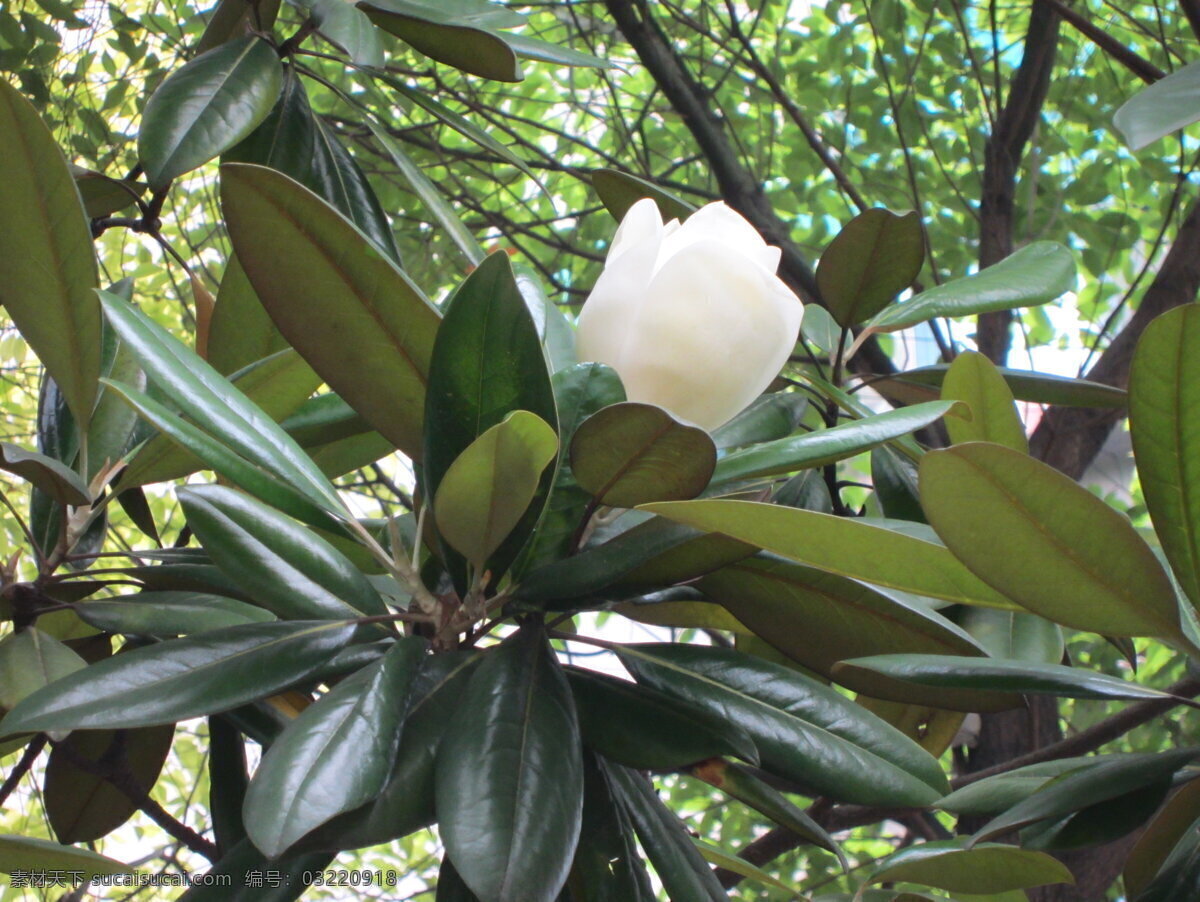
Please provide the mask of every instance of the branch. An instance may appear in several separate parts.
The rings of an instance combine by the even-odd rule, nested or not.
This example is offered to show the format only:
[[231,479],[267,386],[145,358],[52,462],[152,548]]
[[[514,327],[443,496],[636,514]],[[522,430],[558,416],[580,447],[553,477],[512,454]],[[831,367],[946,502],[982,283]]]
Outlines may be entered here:
[[[1127,386],[1130,365],[1136,344],[1146,326],[1156,317],[1171,308],[1195,301],[1200,288],[1200,202],[1193,202],[1158,273],[1144,294],[1136,311],[1086,374],[1086,379],[1122,388]],[[1032,454],[1076,479],[1081,477],[1103,445],[1112,429],[1126,415],[1124,410],[1054,407],[1049,410],[1033,434],[1030,445]]]
[[[960,776],[950,782],[953,790],[985,778],[1033,764],[1087,754],[1118,738],[1133,729],[1156,718],[1182,703],[1180,699],[1200,695],[1200,678],[1188,676],[1163,690],[1176,698],[1155,699],[1132,704],[1076,735],[991,768]],[[827,831],[836,832],[889,819],[894,820],[909,816],[923,809],[846,805],[830,806],[822,800],[817,800],[807,812]],[[760,868],[799,846],[806,844],[808,840],[783,827],[776,827],[748,845],[738,853],[740,858]],[[716,872],[726,888],[732,887],[742,880],[741,875],[720,869]]]
[[[1035,0],[1030,16],[1021,63],[1014,77],[1010,91],[986,146],[980,213],[980,267],[985,268],[1012,254],[1016,174],[1026,146],[1038,122],[1048,90],[1055,61],[1059,30],[1060,16],[1046,0]],[[1005,363],[1011,343],[1010,329],[1013,317],[1011,310],[979,316],[977,338],[978,349],[997,364]]]
[[[1060,0],[1045,0],[1061,18],[1069,23],[1113,59],[1122,65],[1135,75],[1148,83],[1152,83],[1164,77],[1166,73],[1153,64],[1127,48],[1105,31],[1092,23],[1085,14],[1069,7]],[[1196,3],[1182,3],[1186,13],[1189,5],[1195,13]],[[1193,22],[1193,28],[1198,23]]]

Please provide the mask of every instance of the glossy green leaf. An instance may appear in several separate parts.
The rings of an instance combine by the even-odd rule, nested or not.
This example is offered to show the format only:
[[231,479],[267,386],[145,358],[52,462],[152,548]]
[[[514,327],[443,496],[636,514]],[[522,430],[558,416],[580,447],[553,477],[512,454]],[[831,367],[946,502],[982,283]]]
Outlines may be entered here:
[[214,840],[221,854],[227,853],[235,846],[247,838],[241,814],[246,788],[249,782],[246,739],[236,723],[236,716],[215,715],[207,718],[209,744],[208,765],[209,786],[208,803]]
[[557,473],[541,517],[525,551],[514,569],[518,575],[566,558],[580,537],[578,531],[591,497],[579,487],[567,461],[570,442],[580,422],[601,408],[625,400],[624,390],[615,371],[603,364],[589,362],[567,366],[552,375],[551,382],[559,417],[560,448]]
[[393,841],[433,822],[435,818],[434,774],[436,752],[449,724],[458,716],[460,698],[482,656],[477,652],[459,651],[425,656],[408,695],[405,717],[394,765],[387,783],[373,802],[330,821],[302,843],[306,847],[337,849],[354,849]]
[[[1061,473],[1021,453],[989,443],[971,443],[924,455],[920,469],[921,499],[928,518],[951,551],[979,577],[1027,609],[1067,626],[1118,636],[1181,637],[1174,591],[1162,566],[1125,517]],[[1022,561],[1021,567],[1010,567],[1011,561]]]
[[411,636],[397,641],[385,656],[353,676],[341,682],[306,709],[280,735],[267,751],[247,791],[243,811],[246,831],[257,847],[271,858],[278,855],[311,830],[340,813],[355,808],[374,798],[386,783],[401,735],[407,691],[426,651],[425,641]]
[[755,764],[759,758],[753,740],[734,724],[713,719],[707,714],[645,687],[609,676],[572,668],[567,673],[576,706],[584,746],[613,761],[642,770],[674,769],[720,755],[734,755]]
[[639,682],[736,723],[755,740],[764,769],[784,776],[823,795],[863,804],[928,805],[942,795],[948,783],[934,759],[908,738],[835,691],[782,666],[727,649],[687,645],[651,644],[621,646],[616,652]]
[[[393,263],[372,249],[350,223],[335,214],[321,200],[289,178],[265,168],[240,164],[222,166],[222,201],[234,247],[260,299],[285,337],[341,397],[407,455],[419,459],[426,379],[439,320],[437,311]],[[349,346],[357,349],[354,355],[344,353]]]
[[611,169],[599,169],[591,171],[590,176],[593,187],[604,205],[618,222],[622,220],[630,207],[640,199],[648,197],[655,201],[665,223],[673,219],[683,220],[698,208],[677,196],[638,176]]
[[[925,517],[919,501],[918,474],[916,462],[888,446],[884,445],[871,450],[871,478],[876,500],[884,516],[889,518],[925,522]],[[831,507],[824,512],[832,512]]]
[[869,670],[899,680],[937,688],[994,690],[1019,693],[1045,694],[1068,698],[1141,700],[1170,698],[1169,694],[1131,682],[1091,671],[1057,664],[949,655],[905,654],[882,654],[842,661],[834,666],[833,673],[839,681],[851,671]]
[[731,453],[719,461],[713,476],[714,484],[785,473],[799,469],[820,467],[852,456],[936,422],[955,406],[952,401],[936,401],[893,410],[831,428],[760,444]]
[[517,409],[481,435],[464,450],[445,473],[436,494],[434,511],[441,537],[476,567],[481,567],[515,528],[537,492],[543,472],[558,453],[558,439],[553,429],[535,414]]
[[78,872],[87,882],[97,875],[126,874],[138,873],[134,867],[85,849],[62,845],[54,841],[32,837],[9,835],[0,835],[0,873],[36,870]]
[[1019,611],[1003,611],[978,607],[963,611],[956,621],[993,657],[1047,663],[1059,663],[1062,659],[1065,646],[1062,629],[1056,624],[1036,615]]
[[1134,150],[1139,150],[1167,135],[1200,119],[1200,62],[1194,62],[1181,67],[1150,85],[1142,88],[1125,102],[1113,115],[1113,123],[1123,134],[1128,145]]
[[1197,830],[1192,830],[1182,838],[1173,850],[1156,876],[1135,899],[1135,902],[1174,902],[1179,899],[1194,898],[1200,890],[1200,842],[1197,838]]
[[896,331],[938,317],[958,317],[1039,305],[1054,300],[1076,287],[1075,257],[1067,247],[1051,241],[1036,241],[1018,250],[1003,260],[977,273],[929,289],[906,302],[888,307],[869,323],[871,331]]
[[[285,348],[230,375],[230,384],[272,420],[281,420],[300,407],[322,381],[294,350]],[[122,488],[178,479],[203,468],[205,462],[166,435],[152,437],[133,457],[118,483]]]
[[87,216],[93,218],[108,216],[134,206],[144,187],[133,181],[113,179],[100,173],[72,165],[70,168]]
[[621,402],[598,411],[580,425],[570,445],[571,470],[580,486],[602,504],[618,507],[632,507],[646,502],[679,500],[695,497],[707,486],[716,464],[716,447],[705,430],[676,421],[667,411],[653,405],[636,402]]
[[234,626],[241,624],[273,620],[274,616],[263,608],[234,599],[208,593],[179,591],[149,591],[120,597],[83,602],[74,609],[83,621],[103,631],[128,635],[177,636]]
[[777,825],[784,827],[813,844],[834,853],[845,871],[849,869],[848,862],[835,841],[815,820],[780,793],[755,776],[745,766],[715,758],[688,769],[688,773],[766,816]]
[[1024,453],[1028,451],[1028,444],[1023,426],[1015,408],[1013,396],[1001,374],[988,358],[977,352],[967,351],[958,355],[947,372],[941,388],[941,396],[943,400],[964,402],[966,409],[959,408],[948,413],[945,423],[952,442],[956,444],[971,441],[989,441]]
[[401,263],[389,220],[366,175],[335,132],[321,117],[311,114],[315,131],[316,151],[313,158],[311,172],[304,184],[333,206],[358,228],[380,252],[397,265]]
[[[465,225],[438,188],[420,168],[384,130],[373,122],[368,121],[367,125],[416,195],[433,215],[437,223],[456,245],[470,264],[478,265],[486,254],[472,233]],[[327,0],[332,3],[341,3],[345,0]]]
[[274,422],[210,366],[140,311],[119,298],[99,291],[106,316],[152,380],[178,403],[182,411],[216,439],[253,464],[258,466],[330,512],[341,512],[344,508],[334,488],[290,437]]
[[28,627],[20,631],[10,633],[0,641],[0,710],[7,712],[38,689],[86,666],[86,662],[73,650],[36,627]]
[[318,506],[307,497],[274,477],[150,397],[129,386],[106,382],[106,387],[118,393],[148,422],[174,442],[187,450],[220,475],[276,508],[314,525],[329,528],[332,521],[324,506]]
[[1071,757],[1042,762],[1005,772],[970,783],[956,790],[937,802],[935,807],[961,815],[989,816],[999,814],[1027,798],[1054,778],[1074,770],[1100,764],[1108,758],[1117,760],[1119,755],[1099,757]]
[[694,843],[704,859],[708,863],[762,884],[779,889],[788,894],[788,898],[797,899],[801,898],[794,888],[734,853],[721,848],[702,839],[693,839]]
[[189,525],[214,562],[260,605],[285,619],[351,619],[359,616],[388,614],[388,610],[378,592],[362,572],[331,545],[306,528],[259,501],[227,487],[214,485],[180,488],[177,493]]
[[229,709],[275,693],[312,673],[352,639],[354,625],[334,622],[289,621],[237,626],[140,648],[103,660],[66,676],[28,696],[0,722],[0,736],[18,732],[139,727],[168,723]]
[[355,64],[371,67],[383,66],[384,59],[382,43],[377,30],[363,11],[342,0],[313,0],[309,8],[322,36],[340,47]]
[[541,40],[523,33],[507,32],[499,32],[500,36],[519,57],[569,67],[613,68],[614,64],[594,55],[576,50],[556,43]]
[[174,734],[174,724],[127,731],[92,730],[74,732],[51,751],[43,780],[43,801],[48,819],[56,837],[61,843],[89,842],[102,838],[125,823],[138,809],[137,801],[91,770],[80,767],[75,761],[80,758],[103,770],[107,762],[118,761],[132,788],[147,794],[153,788],[170,751]]
[[433,59],[474,75],[505,82],[519,82],[523,76],[515,53],[501,37],[486,28],[459,23],[457,17],[432,5],[404,0],[373,0],[359,4],[374,23],[384,30],[400,38],[417,50]]
[[160,189],[177,177],[218,156],[250,134],[268,115],[279,96],[282,83],[282,70],[278,55],[271,45],[253,34],[230,41],[199,56],[173,72],[156,90],[146,104],[139,133],[138,154],[152,187]]
[[479,898],[471,891],[453,865],[448,854],[443,854],[436,885],[434,902],[480,902]]
[[[517,587],[516,598],[532,601],[549,601],[559,599],[586,598],[620,582],[628,575],[668,555],[673,551],[705,535],[661,518],[652,518],[601,544],[590,546],[578,554],[555,561],[528,574]],[[719,557],[709,561],[711,568],[719,567],[723,562]],[[754,552],[752,547],[738,556]]]
[[1144,888],[1150,885],[1181,839],[1189,834],[1196,835],[1195,825],[1200,799],[1200,781],[1192,780],[1179,789],[1163,806],[1150,822],[1137,840],[1126,858],[1123,874],[1124,886],[1130,899],[1137,899]]
[[970,573],[945,547],[884,528],[816,512],[748,501],[704,499],[685,502],[645,505],[642,509],[698,529],[724,534],[804,564],[844,576],[931,597],[964,603],[1011,608],[1013,604]]
[[[506,253],[492,253],[458,288],[447,303],[429,367],[429,390],[426,397],[423,492],[434,499],[449,467],[475,439],[515,410],[525,410],[538,416],[558,432],[558,418],[546,362],[533,320],[516,282]],[[487,566],[497,577],[511,564],[520,550],[519,546],[540,515],[553,473],[545,474],[536,496],[513,533],[513,538],[501,545]],[[451,563],[456,582],[463,582],[459,568]]]
[[[1016,400],[1055,405],[1112,408],[1123,408],[1128,402],[1127,393],[1120,388],[1086,380],[1010,368],[997,367]],[[941,386],[949,367],[945,363],[902,372],[895,377],[879,380],[878,386],[889,393],[901,383],[911,383],[921,386]],[[916,401],[938,396],[934,393],[927,396],[922,394]]]
[[661,801],[649,779],[642,774],[616,764],[604,763],[603,768],[618,803],[633,827],[669,898],[674,902],[725,902],[728,897],[681,822]]
[[1064,865],[1047,854],[1006,845],[985,843],[964,849],[962,840],[943,840],[918,844],[887,856],[872,872],[868,882],[879,883],[911,882],[955,892],[978,894],[990,894],[1051,884],[1074,883],[1074,877]]
[[219,0],[196,47],[196,53],[203,53],[226,42],[253,31],[270,31],[276,20],[281,0]]
[[925,244],[919,215],[913,211],[900,215],[883,208],[873,208],[864,211],[846,223],[821,256],[816,273],[817,283],[822,299],[829,311],[841,326],[848,328],[870,319],[891,303],[898,294],[912,285],[920,271],[924,258]]
[[222,162],[239,162],[263,165],[279,171],[315,190],[312,182],[318,149],[317,124],[309,103],[303,82],[293,66],[288,65],[283,68],[283,79],[279,97],[269,114],[249,135],[222,155]]
[[[832,673],[835,663],[845,658],[904,650],[914,653],[967,655],[982,654],[974,642],[955,625],[938,614],[873,589],[857,581],[773,557],[756,556],[730,564],[703,577],[696,586],[708,597],[718,602],[757,635],[796,662],[827,677]],[[954,703],[966,710],[985,710],[978,695],[966,694],[935,699],[935,694],[898,685],[893,693],[877,697],[921,703]],[[848,682],[850,688],[870,692],[867,688]]]
[[6,442],[0,442],[0,469],[15,474],[38,488],[60,505],[80,506],[89,505],[92,499],[87,487],[79,475],[59,461],[39,453],[27,450]]
[[1166,776],[1126,793],[1085,807],[1065,818],[1040,821],[1021,830],[1021,842],[1024,848],[1052,852],[1079,849],[1113,842],[1133,832],[1148,820],[1162,804],[1173,783],[1172,777]]
[[289,347],[257,297],[236,255],[230,255],[217,295],[210,327],[207,360],[219,372],[227,376],[249,365]]
[[1200,754],[1200,748],[1192,747],[1157,753],[1132,754],[1116,756],[1098,756],[1094,764],[1068,772],[1048,782],[1041,788],[983,826],[972,838],[972,843],[978,843],[1039,821],[1062,817],[1085,807],[1109,800],[1169,777]]
[[610,777],[603,765],[591,753],[584,753],[584,800],[581,835],[566,888],[571,902],[652,902],[656,899],[627,813],[617,801]]
[[497,902],[553,902],[566,879],[580,831],[583,783],[579,730],[568,684],[540,628],[528,625],[488,653],[473,675],[460,703],[460,716],[450,725],[437,753],[436,796],[440,835],[450,856],[458,863],[463,879],[478,896]]
[[86,429],[96,396],[101,354],[101,316],[93,292],[99,278],[84,210],[67,162],[50,132],[33,107],[7,79],[0,82],[0,161],[0,259],[4,260],[4,277],[0,281],[0,303],[60,388],[78,424]]
[[737,447],[785,438],[797,429],[808,407],[808,400],[803,394],[796,392],[781,392],[762,395],[743,411],[712,433],[712,437],[719,451]]
[[1200,339],[1200,317],[1192,305],[1183,305],[1160,316],[1147,327],[1137,345],[1130,375],[1130,430],[1146,504],[1162,546],[1177,579],[1194,606],[1200,607],[1200,464],[1194,450],[1200,438],[1200,371],[1190,351]]

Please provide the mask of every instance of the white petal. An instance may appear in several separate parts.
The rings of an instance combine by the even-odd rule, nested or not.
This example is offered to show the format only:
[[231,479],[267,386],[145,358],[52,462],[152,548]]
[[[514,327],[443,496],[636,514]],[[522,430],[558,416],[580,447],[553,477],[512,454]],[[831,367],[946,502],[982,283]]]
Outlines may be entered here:
[[776,277],[747,261],[740,249],[710,238],[695,242],[666,260],[647,288],[643,303],[625,326],[628,331],[619,361],[611,362],[623,380],[629,399],[658,404],[678,416],[711,431],[735,415],[763,391],[782,368],[796,341],[803,309],[801,303]]
[[659,268],[672,256],[695,243],[707,239],[712,239],[738,251],[770,273],[776,273],[781,253],[778,248],[767,245],[754,227],[738,213],[720,201],[706,205],[691,215],[677,232],[666,234],[659,258]]
[[654,201],[648,198],[643,198],[635,203],[628,209],[615,234],[607,254],[606,265],[610,265],[632,247],[643,247],[652,243],[656,251],[662,240],[664,228],[658,208]]

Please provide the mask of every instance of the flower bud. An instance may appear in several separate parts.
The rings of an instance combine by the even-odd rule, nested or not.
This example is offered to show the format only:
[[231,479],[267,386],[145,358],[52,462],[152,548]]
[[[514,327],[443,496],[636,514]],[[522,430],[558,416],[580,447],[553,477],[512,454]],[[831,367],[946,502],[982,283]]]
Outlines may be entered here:
[[741,411],[769,385],[786,361],[797,339],[804,306],[776,274],[781,251],[768,245],[745,219],[722,202],[708,204],[681,224],[676,219],[664,225],[655,202],[644,198],[630,208],[613,238],[604,269],[580,313],[577,335],[577,357],[582,361],[597,361],[611,366],[621,378],[629,400],[659,405],[676,417],[712,431]]

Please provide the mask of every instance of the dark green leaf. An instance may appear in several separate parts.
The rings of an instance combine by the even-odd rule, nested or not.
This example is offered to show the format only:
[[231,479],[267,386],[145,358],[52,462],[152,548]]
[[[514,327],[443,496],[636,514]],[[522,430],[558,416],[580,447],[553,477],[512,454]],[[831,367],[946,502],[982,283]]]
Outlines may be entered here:
[[639,769],[674,769],[720,755],[734,755],[755,764],[758,757],[753,740],[734,724],[712,719],[708,714],[648,688],[601,674],[572,668],[567,672],[577,709],[584,746],[616,762]]
[[0,81],[0,160],[0,259],[4,260],[4,275],[0,282],[0,303],[60,388],[78,424],[86,429],[96,396],[101,354],[101,316],[92,290],[97,284],[97,270],[85,213],[65,158],[32,105],[5,79]]
[[652,644],[621,646],[616,653],[638,681],[737,724],[754,739],[764,768],[833,798],[865,804],[928,805],[942,795],[948,783],[934,759],[904,735],[833,690],[784,667],[732,650],[690,645]]
[[60,505],[80,506],[89,505],[92,499],[87,487],[79,475],[59,461],[36,452],[26,450],[6,442],[0,442],[0,469],[14,474],[31,483]]
[[407,691],[426,651],[425,641],[411,636],[397,641],[383,658],[340,683],[303,711],[272,744],[251,782],[244,802],[243,817],[248,835],[261,851],[274,858],[307,833],[339,813],[355,808],[374,798],[386,783],[400,738]]
[[671,902],[725,902],[729,898],[677,817],[663,805],[647,777],[620,765],[605,763],[604,770],[615,798],[634,828]]
[[359,65],[371,67],[382,67],[384,59],[382,43],[375,27],[364,13],[344,0],[313,0],[310,6],[311,14],[322,35],[345,51],[351,61]]
[[439,831],[449,854],[457,862],[465,881],[478,896],[497,902],[552,902],[565,882],[580,831],[583,785],[580,737],[570,690],[541,629],[527,625],[500,646],[490,651],[473,675],[460,704],[461,714],[451,725],[438,750],[436,784]]
[[1074,256],[1067,247],[1051,241],[1036,241],[1016,251],[1001,261],[977,273],[936,286],[901,304],[891,306],[874,318],[869,325],[870,331],[895,331],[938,317],[957,317],[1038,305],[1054,300],[1075,287],[1076,275]]
[[372,0],[358,3],[375,24],[431,58],[472,74],[504,82],[516,82],[522,80],[522,72],[515,53],[501,37],[486,28],[459,23],[458,17],[432,6],[407,0]]
[[307,676],[352,639],[354,624],[331,622],[291,621],[237,626],[139,648],[95,663],[31,694],[0,722],[0,736],[16,732],[139,727],[168,723],[229,709],[272,694]]
[[168,393],[199,426],[246,460],[260,467],[328,511],[341,513],[344,507],[334,488],[293,440],[221,375],[144,314],[120,298],[100,291],[101,301],[106,315],[124,342],[136,356],[149,377]]
[[1171,698],[1168,694],[1138,684],[1090,671],[1049,663],[947,655],[907,654],[881,654],[846,660],[834,665],[833,674],[840,682],[854,671],[872,671],[895,679],[941,689],[973,689],[1049,695],[1068,698],[1145,700]]
[[1153,818],[1142,833],[1127,856],[1123,873],[1124,887],[1129,898],[1138,899],[1143,889],[1151,883],[1180,841],[1187,836],[1200,836],[1194,825],[1197,819],[1197,804],[1200,799],[1200,781],[1192,780],[1179,789]]
[[1039,821],[1061,817],[1089,806],[1112,799],[1169,777],[1200,754],[1200,748],[1193,747],[1158,753],[1134,754],[1115,756],[1098,756],[1092,764],[1066,773],[1052,780],[1002,814],[985,824],[972,838],[972,843],[978,843]]
[[919,501],[918,476],[917,466],[911,459],[885,444],[871,451],[871,479],[875,492],[875,496],[884,517],[925,523],[925,517]]
[[653,199],[658,206],[664,223],[674,219],[684,220],[697,208],[673,194],[639,177],[613,169],[600,169],[591,171],[590,177],[592,184],[604,205],[617,221],[621,221],[630,207],[639,200],[646,197]]
[[[125,731],[96,730],[76,731],[52,749],[43,780],[43,803],[55,835],[61,843],[89,842],[102,838],[125,823],[138,809],[137,802],[94,771],[114,764],[128,781],[125,785],[147,794],[155,784],[172,745],[174,724]],[[90,762],[91,767],[80,767],[78,759]]]
[[1043,853],[997,844],[978,844],[971,848],[964,848],[962,840],[943,840],[922,843],[890,855],[877,865],[868,881],[874,883],[912,882],[955,892],[978,894],[992,894],[1050,884],[1075,883],[1072,874],[1063,864]]
[[44,686],[85,667],[86,663],[75,651],[36,627],[29,627],[20,631],[10,633],[0,641],[0,711],[9,711],[25,698]]
[[364,615],[387,614],[388,608],[368,579],[341,553],[312,532],[264,504],[228,487],[214,485],[180,488],[177,493],[190,526],[214,562],[261,605],[285,619],[350,619]]
[[817,283],[822,299],[837,322],[847,328],[868,320],[888,305],[901,292],[911,286],[919,274],[924,257],[925,245],[919,216],[913,211],[899,216],[882,207],[863,211],[847,223],[822,254],[816,272]]
[[[789,658],[822,675],[830,676],[836,663],[845,658],[896,651],[967,655],[983,653],[967,635],[941,615],[846,578],[772,557],[759,556],[732,563],[703,577],[697,585],[706,596],[720,603],[742,623]],[[999,699],[982,697],[980,693],[933,693],[902,684],[890,687],[889,693],[880,695],[881,686],[866,687],[848,680],[846,686],[881,698],[927,704],[936,702],[964,710],[989,710]],[[1004,708],[1020,704],[1020,698],[1006,698]]]
[[[351,224],[335,214],[321,200],[285,176],[267,169],[241,164],[228,164],[222,168],[222,200],[234,246],[257,294],[286,338],[325,380],[355,410],[410,457],[420,458],[425,383],[439,320],[436,310],[393,263],[373,250]],[[349,346],[359,350],[351,356],[345,353]]]
[[76,612],[83,621],[103,631],[128,635],[144,635],[168,637],[200,632],[254,622],[264,622],[275,619],[272,614],[260,607],[222,596],[200,592],[158,591],[85,602],[76,606]]
[[[1002,773],[973,782],[951,793],[936,803],[935,807],[961,815],[991,816],[1004,811],[1022,801],[1054,778],[1071,771],[1101,763],[1106,759],[1097,757],[1070,757],[1030,765]],[[1119,756],[1107,756],[1115,761]]]
[[139,156],[152,187],[160,189],[177,177],[211,160],[249,135],[268,115],[279,96],[282,82],[282,71],[278,55],[272,46],[257,36],[249,35],[230,41],[198,56],[170,75],[153,94],[145,107],[138,142]]
[[707,486],[716,464],[716,448],[710,436],[702,429],[679,422],[666,411],[653,405],[635,402],[623,402],[606,407],[592,415],[579,426],[570,445],[571,470],[580,486],[602,504],[618,507],[632,507],[646,502],[680,500],[695,497]]
[[894,410],[827,429],[756,445],[727,455],[717,465],[712,481],[717,484],[790,472],[803,468],[815,468],[847,458],[929,425],[948,413],[955,406],[949,401],[937,401]]
[[797,429],[801,419],[808,408],[808,398],[797,392],[782,392],[762,395],[748,407],[714,432],[712,437],[719,451],[737,447],[785,438]]
[[602,764],[591,753],[584,753],[584,800],[581,836],[567,885],[570,902],[652,902],[655,898],[641,855],[637,847],[633,827],[623,807],[617,802],[610,778]]

